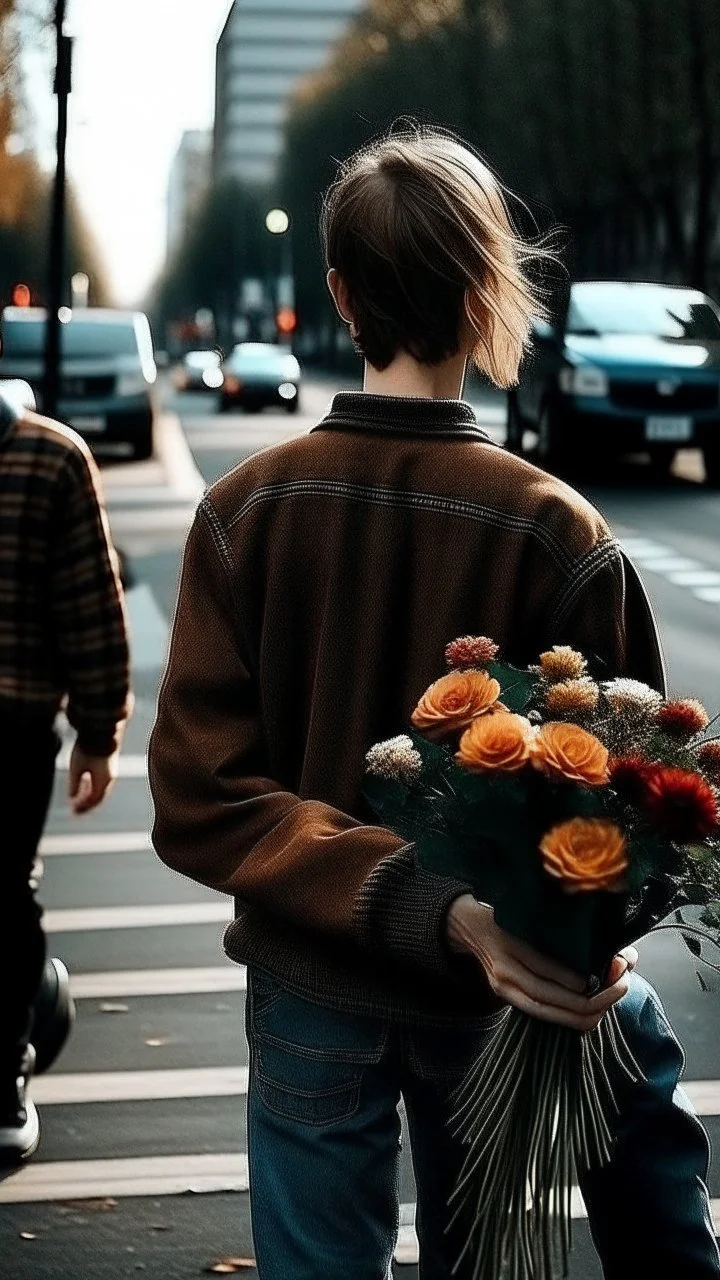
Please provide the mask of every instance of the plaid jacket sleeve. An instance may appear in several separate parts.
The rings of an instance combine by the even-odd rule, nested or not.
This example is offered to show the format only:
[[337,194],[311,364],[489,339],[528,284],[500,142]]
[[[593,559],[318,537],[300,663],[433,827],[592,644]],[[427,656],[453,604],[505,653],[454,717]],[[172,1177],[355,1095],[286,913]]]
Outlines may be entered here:
[[118,745],[121,728],[131,709],[128,636],[118,561],[112,542],[101,493],[99,475],[89,451],[80,446],[68,453],[58,488],[53,545],[51,552],[51,602],[54,642],[68,698],[66,710],[69,721],[76,730],[78,745],[91,755],[110,755]]

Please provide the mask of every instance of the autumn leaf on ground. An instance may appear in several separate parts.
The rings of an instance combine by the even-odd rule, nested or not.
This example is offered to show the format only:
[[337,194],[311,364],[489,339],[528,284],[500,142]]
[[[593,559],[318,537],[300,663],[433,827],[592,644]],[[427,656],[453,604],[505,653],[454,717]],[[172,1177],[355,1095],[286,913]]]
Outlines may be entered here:
[[227,1257],[210,1264],[203,1269],[205,1273],[228,1274],[233,1274],[246,1269],[254,1269],[256,1265],[255,1259],[247,1257]]
[[87,1213],[107,1212],[113,1210],[117,1207],[118,1203],[117,1199],[108,1196],[108,1197],[83,1200],[70,1200],[58,1202],[59,1206]]

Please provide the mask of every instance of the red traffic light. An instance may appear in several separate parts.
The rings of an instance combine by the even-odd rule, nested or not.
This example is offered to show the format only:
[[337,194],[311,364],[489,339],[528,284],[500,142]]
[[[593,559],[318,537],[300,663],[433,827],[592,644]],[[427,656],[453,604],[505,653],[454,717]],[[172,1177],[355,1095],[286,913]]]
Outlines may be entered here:
[[297,319],[296,312],[291,308],[282,308],[278,310],[276,317],[276,325],[279,332],[283,334],[290,334],[296,329],[297,323]]
[[27,284],[23,283],[19,283],[14,286],[12,294],[12,301],[14,306],[22,308],[30,307],[31,303],[31,291]]

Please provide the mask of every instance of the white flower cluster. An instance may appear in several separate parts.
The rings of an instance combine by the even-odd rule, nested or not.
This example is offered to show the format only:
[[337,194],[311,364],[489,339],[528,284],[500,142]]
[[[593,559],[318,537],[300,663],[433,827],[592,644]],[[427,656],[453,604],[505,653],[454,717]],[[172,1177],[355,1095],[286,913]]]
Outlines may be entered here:
[[408,735],[398,736],[373,745],[365,756],[367,771],[378,776],[408,784],[418,779],[422,771],[422,758]]
[[658,710],[663,701],[662,695],[645,683],[626,677],[620,677],[603,683],[602,687],[608,703],[617,714],[630,714],[650,717]]

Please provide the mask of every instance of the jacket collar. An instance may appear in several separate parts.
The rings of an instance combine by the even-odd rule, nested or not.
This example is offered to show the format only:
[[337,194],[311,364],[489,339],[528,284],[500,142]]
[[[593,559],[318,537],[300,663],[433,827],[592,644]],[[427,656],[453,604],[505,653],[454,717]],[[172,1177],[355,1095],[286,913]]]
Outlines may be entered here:
[[473,408],[463,400],[408,397],[342,391],[335,394],[329,412],[313,430],[369,431],[414,436],[429,436],[449,438],[470,438],[486,443],[494,443],[489,435],[478,425]]

